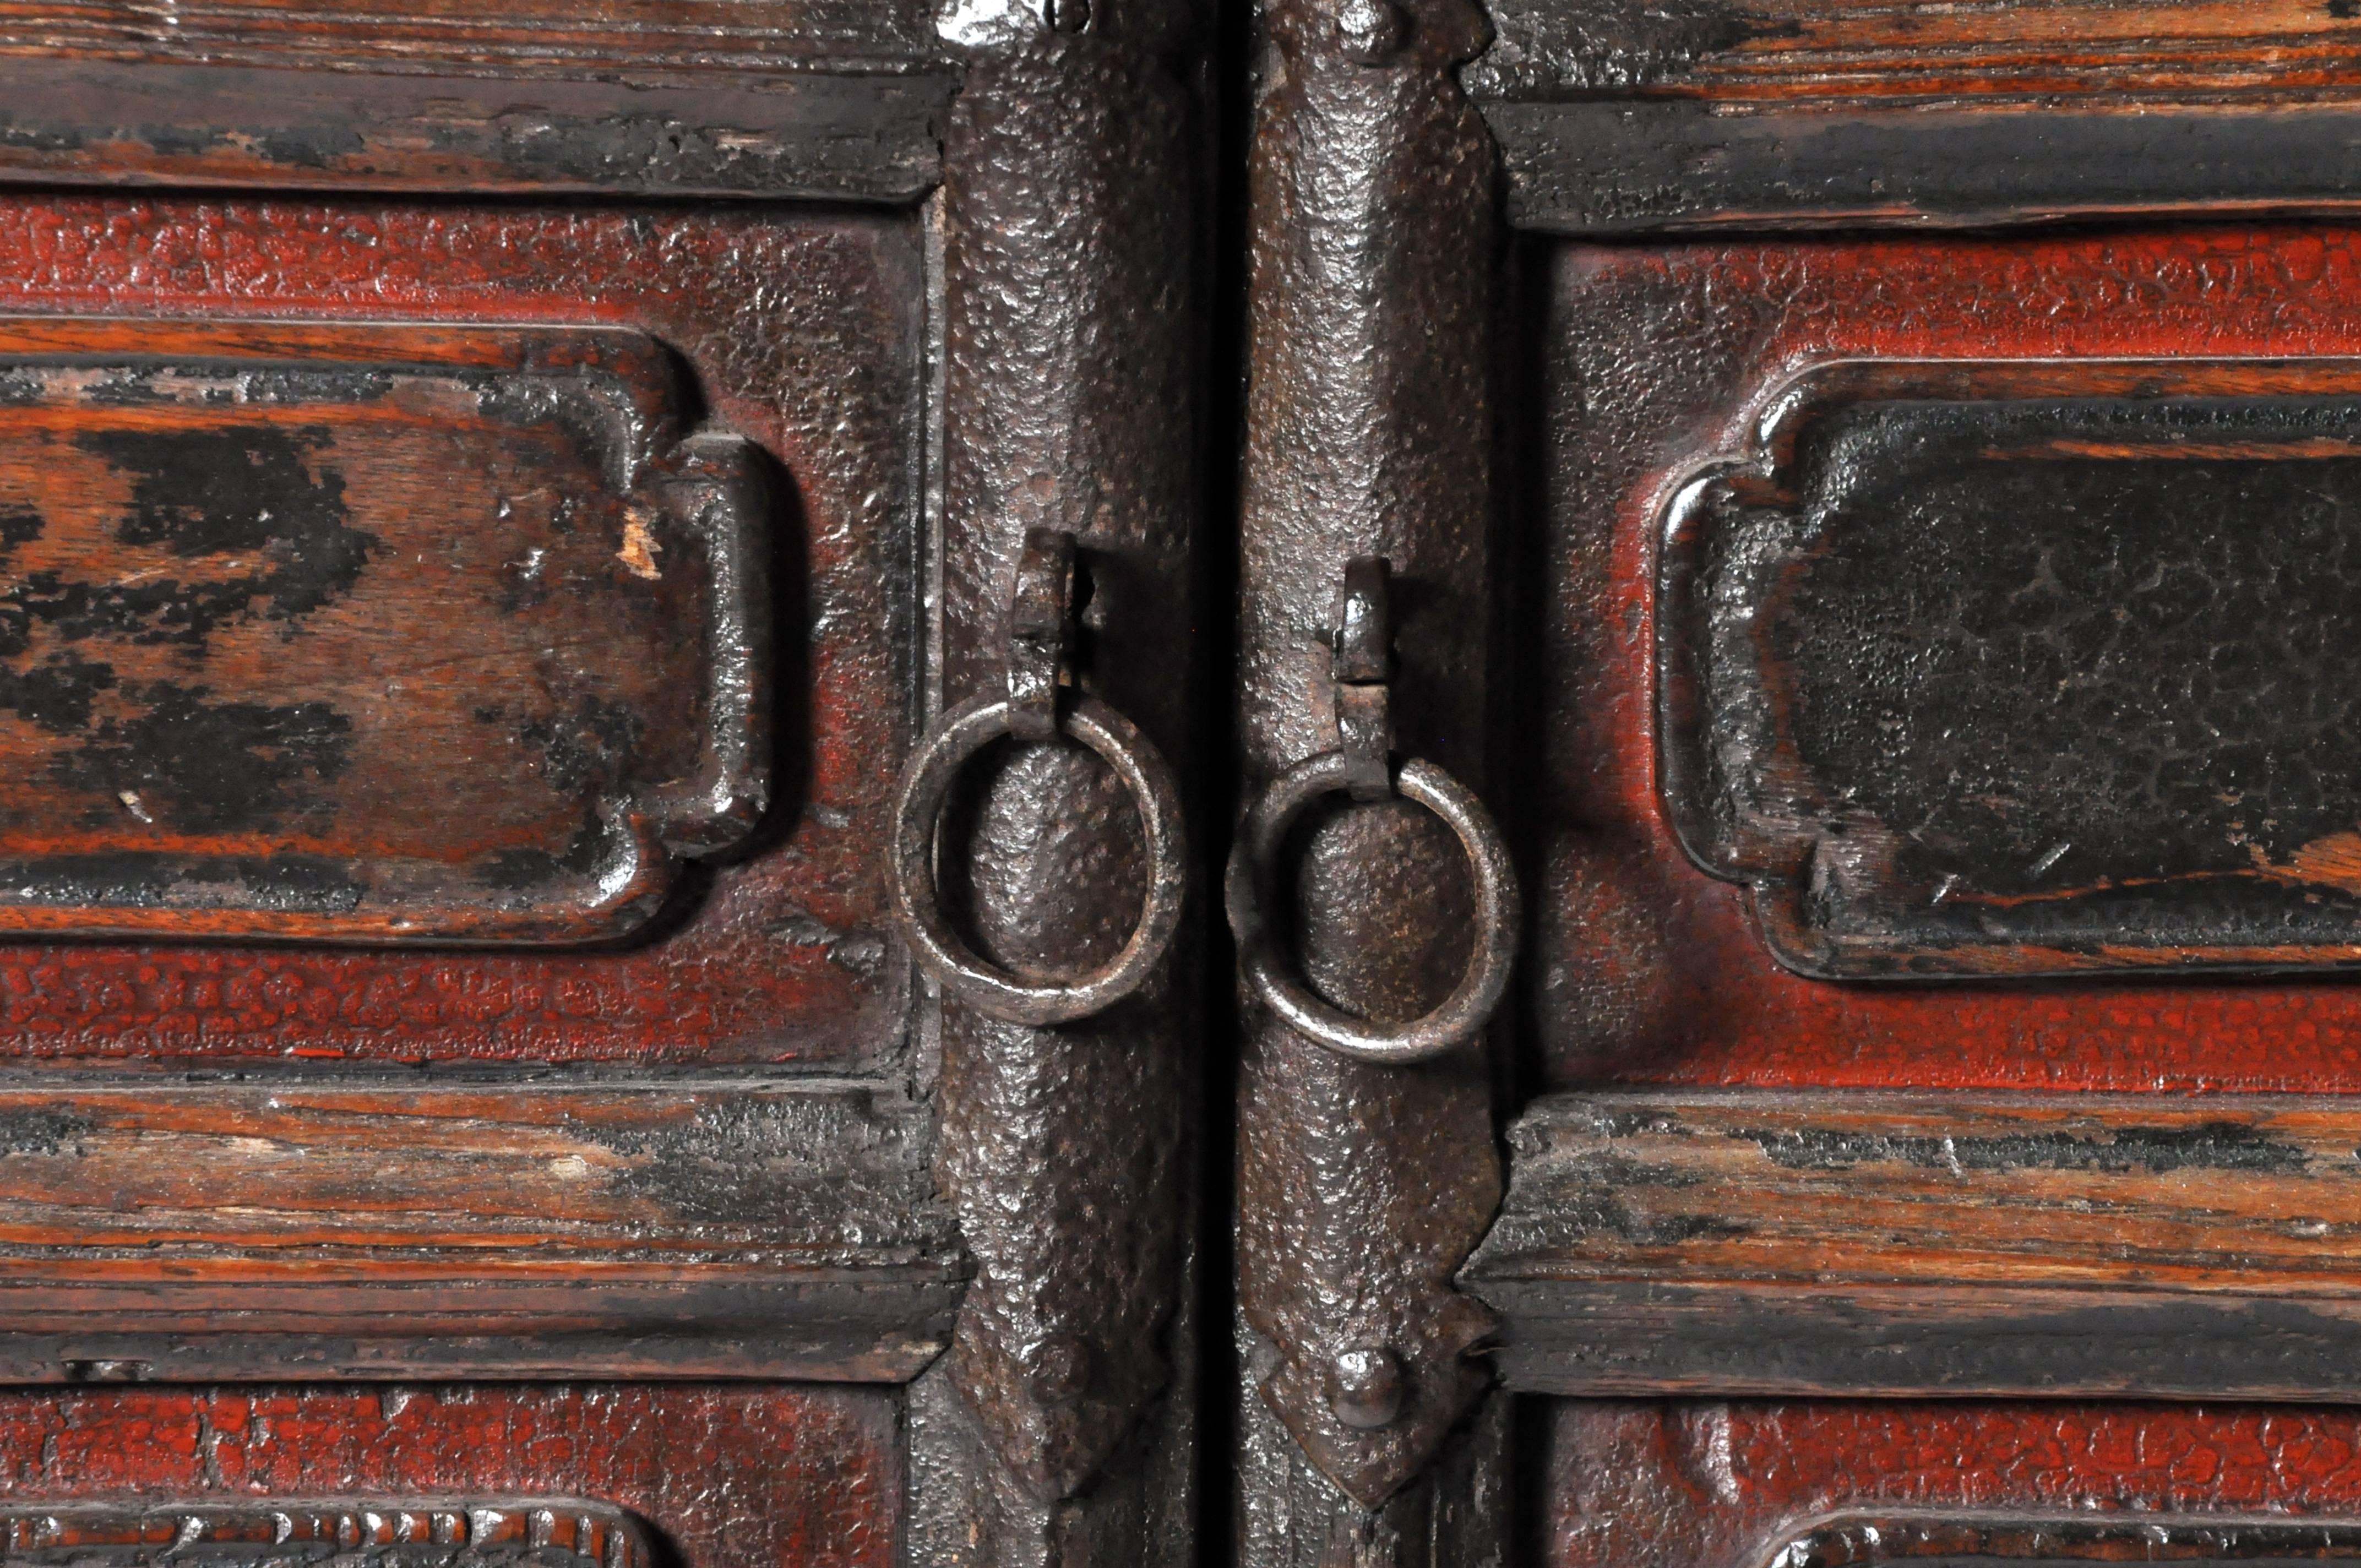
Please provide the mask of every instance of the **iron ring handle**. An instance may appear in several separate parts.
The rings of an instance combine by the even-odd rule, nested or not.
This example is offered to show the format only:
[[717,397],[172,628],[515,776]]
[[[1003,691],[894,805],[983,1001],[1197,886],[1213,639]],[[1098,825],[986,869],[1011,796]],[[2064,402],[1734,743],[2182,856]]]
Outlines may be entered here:
[[1107,965],[1072,983],[1030,983],[978,958],[953,929],[942,908],[937,872],[937,839],[950,784],[961,769],[985,746],[1013,730],[1012,705],[1005,697],[986,695],[944,714],[906,766],[898,790],[888,862],[890,889],[898,921],[918,963],[951,995],[996,1019],[1032,1025],[1073,1022],[1098,1014],[1139,989],[1164,957],[1180,923],[1187,880],[1187,850],[1177,783],[1157,749],[1127,718],[1097,699],[1081,696],[1061,717],[1060,729],[1099,754],[1121,777],[1135,799],[1147,844],[1149,884],[1140,917],[1124,948]]
[[1521,899],[1508,848],[1496,824],[1473,792],[1433,763],[1412,759],[1399,764],[1395,781],[1400,794],[1428,808],[1455,831],[1474,869],[1477,892],[1477,940],[1467,969],[1450,995],[1434,1010],[1416,1019],[1392,1025],[1354,1016],[1319,998],[1285,966],[1268,916],[1276,857],[1294,819],[1319,796],[1349,789],[1348,762],[1343,751],[1329,751],[1299,763],[1278,777],[1246,814],[1225,875],[1225,904],[1246,978],[1261,1001],[1294,1029],[1343,1056],[1380,1064],[1402,1064],[1435,1058],[1483,1029],[1505,994],[1521,918]]

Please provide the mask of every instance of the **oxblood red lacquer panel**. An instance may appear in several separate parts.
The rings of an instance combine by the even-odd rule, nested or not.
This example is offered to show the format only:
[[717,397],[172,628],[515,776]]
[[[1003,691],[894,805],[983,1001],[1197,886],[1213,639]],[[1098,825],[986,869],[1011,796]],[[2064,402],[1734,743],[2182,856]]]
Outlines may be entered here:
[[[915,704],[915,487],[922,263],[913,225],[904,218],[733,210],[43,197],[0,200],[0,313],[139,320],[434,323],[465,328],[527,323],[632,329],[677,356],[689,394],[688,422],[746,436],[776,466],[773,627],[780,661],[772,811],[744,849],[693,883],[653,935],[606,951],[364,951],[165,942],[0,946],[0,1057],[43,1059],[288,1057],[414,1062],[445,1059],[859,1062],[898,1037],[905,982],[886,940],[876,843]],[[282,656],[306,657],[302,637],[290,634]],[[464,488],[483,477],[455,469],[447,483]]]
[[2316,978],[1857,983],[1806,978],[1779,966],[1758,934],[1741,887],[1707,876],[1684,855],[1660,799],[1655,685],[1657,536],[1669,494],[1704,461],[1747,449],[1747,433],[1773,390],[1807,367],[1842,360],[1993,360],[2361,356],[2361,236],[2347,228],[2281,227],[1962,238],[1957,236],[1632,247],[1564,247],[1556,255],[1546,368],[1547,581],[1532,696],[1546,729],[1538,796],[1547,837],[1532,983],[1543,1080],[1553,1087],[1624,1082],[1698,1085],[2329,1091],[2361,1091],[2361,983]]
[[1761,1568],[1784,1541],[1830,1516],[1902,1511],[1939,1521],[1980,1514],[2013,1519],[2088,1521],[2112,1517],[2338,1519],[2361,1518],[2361,1411],[2249,1406],[1955,1402],[1643,1403],[1566,1401],[1535,1408],[1532,1440],[1543,1490],[1541,1560],[1558,1568]]
[[686,1568],[886,1568],[895,1561],[903,1483],[895,1398],[884,1391],[749,1384],[582,1385],[396,1387],[128,1388],[0,1395],[0,1500],[15,1506],[89,1498],[265,1504],[271,1499],[368,1500],[566,1497],[613,1504],[643,1520]]

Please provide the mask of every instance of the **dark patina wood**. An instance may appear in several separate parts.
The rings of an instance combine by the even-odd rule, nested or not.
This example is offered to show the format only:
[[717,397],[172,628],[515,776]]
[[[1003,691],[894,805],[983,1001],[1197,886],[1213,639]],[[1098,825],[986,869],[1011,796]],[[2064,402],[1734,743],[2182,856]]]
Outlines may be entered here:
[[1494,39],[1466,75],[1477,93],[1534,95],[1587,93],[1745,102],[1999,100],[2102,93],[2127,105],[2169,98],[2311,98],[2350,91],[2361,61],[2361,38],[2339,5],[2301,0],[2008,0],[2008,4],[1967,7],[1933,0],[1864,5],[1853,0],[1487,0]]
[[72,322],[0,325],[0,764],[15,780],[0,830],[0,933],[366,941],[565,941],[624,935],[655,916],[679,881],[677,853],[728,850],[753,828],[770,795],[772,505],[759,456],[739,437],[684,431],[672,369],[656,343],[633,334]]
[[[497,856],[511,850],[565,858],[601,798],[652,843],[666,809],[637,784],[695,779],[715,667],[690,510],[662,503],[662,465],[681,457],[664,418],[741,433],[770,473],[767,620],[777,631],[770,722],[777,737],[774,806],[727,865],[686,878],[653,943],[567,958],[440,950],[348,958],[321,948],[16,945],[0,956],[0,1035],[20,1058],[236,1056],[440,1059],[879,1060],[899,1040],[906,981],[889,952],[878,850],[917,680],[914,544],[921,247],[906,220],[728,212],[576,213],[547,206],[306,204],[79,197],[0,203],[1,307],[103,346],[93,375],[141,343],[319,363],[240,403],[208,403],[203,385],[143,411],[93,395],[85,422],[280,421],[292,432],[278,481],[344,543],[355,586],[292,617],[266,579],[297,560],[285,519],[234,486],[209,502],[234,550],[177,554],[206,515],[189,490],[136,509],[137,476],[91,453],[11,469],[11,507],[33,505],[32,482],[71,485],[72,507],[49,534],[13,546],[7,593],[68,609],[64,584],[94,582],[122,611],[76,641],[54,618],[33,622],[20,673],[121,663],[116,686],[93,693],[90,732],[54,737],[12,710],[9,733],[71,762],[88,745],[91,783],[59,810],[104,809],[110,845],[166,827],[217,835],[124,740],[98,738],[160,703],[127,701],[125,683],[209,690],[213,703],[308,712],[324,699],[353,725],[309,751],[270,743],[255,765],[284,774],[276,802],[217,788],[226,808],[270,817],[231,848],[251,855],[310,830],[304,803],[346,803],[337,831],[413,853],[482,863],[450,879],[498,914]],[[467,377],[535,395],[576,383],[501,371],[500,356],[568,335],[640,346],[611,385],[633,396],[570,438],[561,422],[476,408]],[[302,380],[423,354],[491,361],[359,400],[279,389]],[[204,644],[169,598],[144,620],[129,613],[164,581],[226,585]],[[374,455],[333,494],[307,430],[326,419]],[[413,663],[418,701],[384,695]],[[653,551],[626,547],[635,506]],[[104,571],[65,550],[115,552]],[[595,677],[566,696],[569,666]]]
[[924,5],[807,0],[598,0],[588,5],[533,0],[497,6],[189,3],[160,10],[127,0],[71,5],[27,0],[0,7],[0,58],[11,92],[0,113],[0,181],[565,192],[910,202],[935,180],[940,117],[958,82]]
[[942,1348],[967,1270],[950,1219],[930,1190],[927,1109],[884,1085],[751,1086],[722,1080],[464,1086],[280,1076],[268,1084],[21,1080],[0,1091],[0,1228],[12,1264],[0,1295],[0,1371],[14,1380],[71,1381],[105,1367],[126,1376],[401,1376],[727,1374],[891,1381],[913,1375]]
[[2360,1171],[2361,1118],[2339,1098],[1773,1093],[1733,1091],[1553,1096],[1528,1111],[1512,1134],[1512,1185],[1501,1216],[1463,1277],[1504,1320],[1496,1361],[1510,1386],[1554,1392],[1739,1391],[2301,1397],[2350,1392],[2361,1267],[2348,1208]]
[[1765,938],[1784,962],[1806,973],[1859,978],[2118,970],[2344,965],[2358,954],[2361,801],[2343,786],[2361,764],[2330,674],[2354,656],[2340,582],[2352,514],[2361,510],[2361,368],[2349,362],[2180,361],[1853,363],[1809,372],[1773,393],[1751,450],[1683,483],[1667,510],[1658,590],[1662,767],[1667,809],[1689,854],[1710,872],[1750,883]]
[[1509,216],[1521,227],[1590,235],[1726,225],[1994,225],[2103,214],[2350,210],[2355,174],[2356,34],[2338,5],[2299,0],[2023,0],[1968,7],[1920,0],[1865,6],[1837,0],[1494,0],[1494,41],[1466,77],[1503,145]]

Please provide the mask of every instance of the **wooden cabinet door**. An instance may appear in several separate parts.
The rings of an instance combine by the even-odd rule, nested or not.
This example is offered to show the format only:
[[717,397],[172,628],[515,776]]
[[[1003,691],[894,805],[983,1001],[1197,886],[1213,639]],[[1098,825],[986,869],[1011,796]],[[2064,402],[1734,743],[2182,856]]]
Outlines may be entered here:
[[24,5],[0,27],[0,1051],[2,1519],[8,1562],[790,1564],[1183,1562],[1194,1548],[1191,1329],[1200,1026],[1184,802],[1204,780],[1196,688],[1208,172],[1201,21],[1182,6],[713,0],[313,7],[265,5]]
[[1247,812],[1231,885],[1242,955],[1240,1545],[1248,1563],[1798,1564],[2339,1558],[2353,1552],[2356,1063],[2355,741],[2342,678],[2361,433],[2350,170],[2351,7],[2018,0],[1992,5],[1273,0],[1255,105],[1240,694]]

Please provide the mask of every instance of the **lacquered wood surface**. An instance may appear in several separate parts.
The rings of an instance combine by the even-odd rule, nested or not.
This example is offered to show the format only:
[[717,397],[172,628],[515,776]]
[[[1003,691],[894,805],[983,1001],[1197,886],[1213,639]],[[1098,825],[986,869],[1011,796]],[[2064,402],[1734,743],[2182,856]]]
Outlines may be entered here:
[[1774,391],[1806,366],[1863,358],[2086,362],[2095,357],[2342,356],[2359,347],[2347,302],[2361,290],[2361,252],[2345,228],[2215,228],[2021,238],[1806,239],[1719,246],[1564,249],[1555,263],[1543,466],[1552,501],[1546,547],[1524,574],[1538,620],[1527,710],[1545,715],[1531,799],[1546,845],[1533,889],[1540,937],[1527,977],[1541,1081],[1575,1088],[1607,1084],[2345,1092],[2361,1086],[2361,991],[2295,978],[2164,981],[2155,974],[2062,983],[1833,984],[1784,970],[1756,933],[1746,894],[1692,864],[1669,829],[1657,754],[1657,535],[1670,494],[1702,461],[1740,449]]
[[[1530,1561],[1565,1568],[1754,1568],[1830,1518],[1899,1512],[1927,1522],[2049,1519],[2081,1528],[2099,1521],[2196,1527],[2255,1519],[2292,1526],[2361,1517],[2361,1422],[2350,1409],[2280,1406],[1897,1400],[1890,1402],[1562,1402],[1533,1414],[1521,1436],[1538,1459]],[[2143,1558],[2136,1532],[2121,1548],[2128,1560]]]
[[557,1386],[477,1385],[339,1388],[317,1386],[24,1391],[0,1396],[0,1502],[13,1508],[95,1497],[121,1503],[234,1503],[249,1508],[347,1497],[385,1506],[409,1499],[576,1498],[619,1507],[644,1523],[664,1559],[692,1568],[884,1568],[897,1561],[904,1475],[894,1398],[883,1392],[755,1383],[640,1386],[593,1382]]
[[1470,75],[1478,91],[1526,95],[1602,92],[1749,102],[1908,98],[1980,101],[2085,93],[2125,104],[2147,98],[2303,96],[2351,93],[2361,82],[2361,27],[2334,5],[2306,0],[2025,0],[1966,6],[1928,0],[1702,0],[1671,5],[1552,0],[1492,0],[1497,37]]
[[[919,261],[915,236],[898,221],[751,213],[60,198],[0,202],[0,310],[48,318],[187,321],[562,323],[636,330],[680,356],[688,396],[760,446],[777,477],[773,620],[778,629],[777,799],[745,851],[698,886],[659,934],[632,948],[544,959],[511,954],[336,957],[315,950],[16,945],[0,959],[0,1036],[19,1058],[230,1056],[441,1059],[870,1060],[898,1038],[905,983],[884,935],[877,840],[914,699],[913,477]],[[463,471],[449,479],[459,491],[485,480]]]

